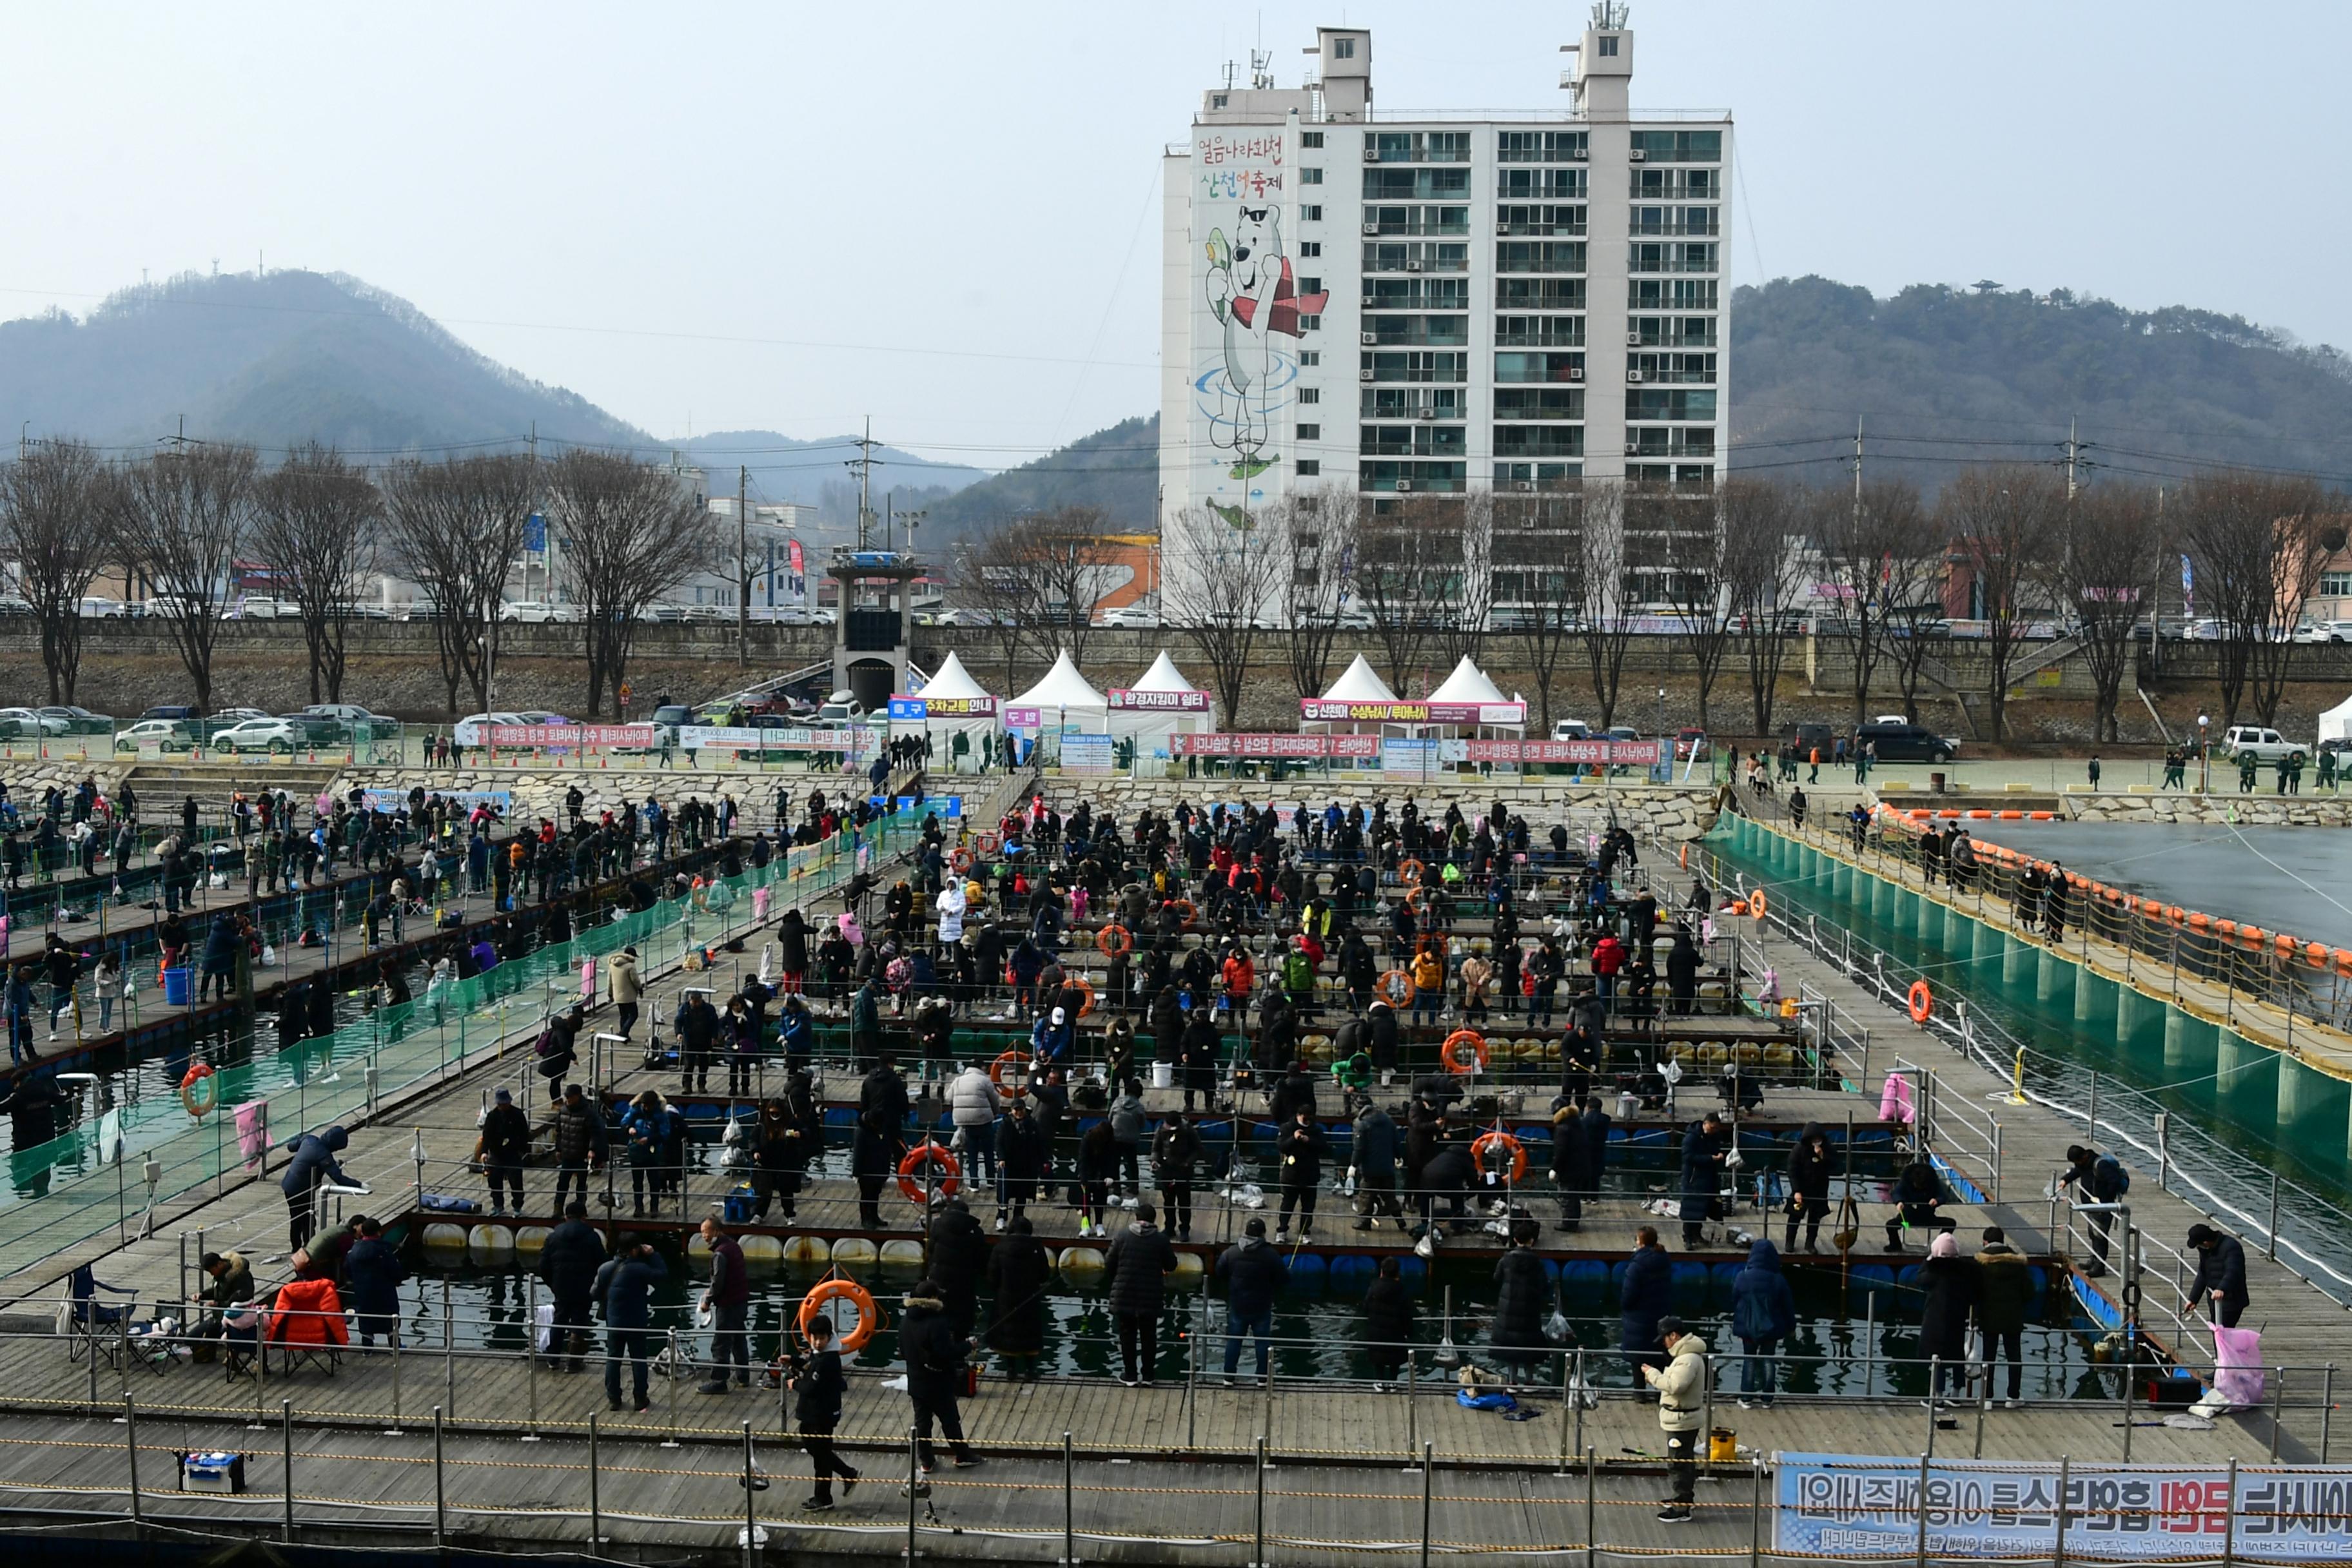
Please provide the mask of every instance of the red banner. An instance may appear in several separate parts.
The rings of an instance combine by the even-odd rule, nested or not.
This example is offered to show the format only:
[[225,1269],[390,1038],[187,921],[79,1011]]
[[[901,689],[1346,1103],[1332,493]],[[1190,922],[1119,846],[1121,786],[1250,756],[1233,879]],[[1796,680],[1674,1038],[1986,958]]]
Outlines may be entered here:
[[1227,733],[1177,734],[1171,737],[1171,755],[1222,757],[1312,758],[1377,758],[1380,753],[1381,737],[1367,735],[1313,735],[1281,733],[1233,732]]
[[1665,761],[1664,741],[1614,741],[1523,742],[1471,740],[1461,743],[1465,746],[1467,762],[1539,763],[1599,763],[1648,765]]
[[647,748],[654,744],[654,728],[649,725],[492,725],[488,728],[488,743],[493,746],[528,748],[577,748],[584,745]]
[[1528,714],[1525,702],[1433,702],[1422,700],[1358,701],[1308,698],[1300,700],[1301,718],[1309,721],[1517,726],[1524,724]]

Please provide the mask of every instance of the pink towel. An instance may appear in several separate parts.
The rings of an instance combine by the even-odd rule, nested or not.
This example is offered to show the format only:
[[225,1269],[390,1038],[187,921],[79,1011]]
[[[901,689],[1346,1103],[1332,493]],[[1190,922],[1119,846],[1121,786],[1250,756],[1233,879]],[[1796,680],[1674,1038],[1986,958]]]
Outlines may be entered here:
[[583,1003],[593,1005],[595,998],[597,967],[595,959],[592,956],[583,959],[581,967],[581,993]]
[[752,896],[753,918],[755,923],[762,922],[767,919],[772,899],[772,889],[762,886],[753,889]]
[[1884,1081],[1879,1113],[1880,1121],[1908,1124],[1914,1121],[1912,1094],[1906,1079],[1901,1073],[1889,1073]]
[[236,1109],[235,1119],[240,1152],[247,1169],[258,1169],[265,1160],[269,1145],[268,1101],[263,1100],[243,1103]]

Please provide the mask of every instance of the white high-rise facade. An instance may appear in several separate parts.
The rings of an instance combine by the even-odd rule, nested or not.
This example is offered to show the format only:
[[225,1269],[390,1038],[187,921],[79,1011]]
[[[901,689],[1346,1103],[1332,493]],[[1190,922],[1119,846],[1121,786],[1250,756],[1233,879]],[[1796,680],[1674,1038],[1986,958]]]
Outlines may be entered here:
[[1370,32],[1343,26],[1318,30],[1318,80],[1283,89],[1267,75],[1206,92],[1186,143],[1169,147],[1164,165],[1161,469],[1163,515],[1212,507],[1240,527],[1247,513],[1308,487],[1354,489],[1380,513],[1409,504],[1405,499],[1575,491],[1587,478],[1703,494],[1722,463],[1731,123],[1724,114],[1636,115],[1628,108],[1633,43],[1622,4],[1601,4],[1559,83],[1569,100],[1557,111],[1400,120],[1374,111]]

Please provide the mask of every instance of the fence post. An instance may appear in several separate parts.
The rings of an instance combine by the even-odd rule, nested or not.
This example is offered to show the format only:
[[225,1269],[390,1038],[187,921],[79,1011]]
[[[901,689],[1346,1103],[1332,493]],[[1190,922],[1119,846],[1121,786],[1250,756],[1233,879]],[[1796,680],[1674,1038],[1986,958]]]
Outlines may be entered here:
[[[2070,1457],[2062,1454],[2060,1462],[2053,1555],[2053,1568],[2065,1568],[2068,1518],[2067,1497],[2071,1461]],[[2234,1499],[2235,1457],[2231,1459],[2231,1494]],[[2229,1563],[2228,1550],[2225,1544],[2224,1563]]]
[[1929,1373],[1927,1396],[1925,1401],[1928,1415],[1926,1443],[1923,1461],[1933,1454],[1938,1411],[1938,1396],[1940,1393],[1940,1372],[1942,1362],[1940,1355],[1929,1357]]
[[602,1542],[598,1418],[593,1411],[588,1415],[588,1467],[589,1509],[592,1526],[590,1542],[592,1553]]
[[1915,1561],[1916,1568],[1927,1568],[1927,1491],[1930,1457],[1923,1452],[1919,1458],[1917,1489],[1916,1501],[1916,1529]]
[[745,1527],[743,1554],[744,1568],[751,1568],[755,1562],[759,1535],[756,1504],[758,1489],[754,1455],[752,1423],[748,1419],[742,1422],[743,1462],[742,1480],[745,1498]]
[[1596,1515],[1597,1511],[1597,1454],[1594,1448],[1589,1447],[1584,1449],[1585,1473],[1584,1518],[1586,1542],[1585,1568],[1597,1568]]
[[281,1399],[282,1471],[282,1507],[281,1539],[289,1543],[294,1538],[293,1443],[290,1399]]
[[2275,1369],[2276,1375],[2273,1384],[2272,1430],[2269,1447],[2269,1458],[2273,1464],[2279,1459],[2284,1414],[2284,1397],[2286,1368],[2283,1365]]
[[1763,1467],[1761,1455],[1751,1456],[1751,1536],[1749,1552],[1750,1568],[1760,1568],[1763,1490]]
[[[1424,1444],[1422,1455],[1423,1489],[1421,1515],[1421,1540],[1420,1559],[1421,1568],[1428,1568],[1431,1552],[1433,1492],[1433,1445]],[[1260,1568],[1264,1568],[1262,1508],[1261,1506],[1260,1551],[1261,1561]]]
[[[1254,1510],[1254,1552],[1249,1568],[1268,1568],[1265,1549],[1265,1492],[1266,1440],[1262,1434],[1255,1441]],[[1428,1485],[1424,1479],[1424,1495]]]
[[536,1290],[536,1276],[526,1275],[526,1314],[525,1318],[527,1363],[528,1419],[526,1434],[521,1440],[534,1443],[541,1440],[536,1429],[537,1416],[537,1382],[539,1359]]
[[2320,1440],[2319,1463],[2324,1466],[2328,1463],[2332,1420],[2333,1396],[2333,1382],[2336,1371],[2335,1363],[2328,1363],[2324,1372]]
[[134,1397],[127,1391],[124,1396],[124,1423],[126,1429],[126,1453],[129,1469],[129,1499],[135,1536],[143,1539],[143,1512],[140,1488],[138,1444],[135,1403]]
[[391,1424],[384,1435],[397,1436],[403,1435],[401,1427],[401,1380],[402,1336],[396,1331],[390,1336],[392,1357]]
[[916,1561],[917,1520],[920,1499],[927,1493],[928,1486],[922,1479],[919,1455],[919,1435],[916,1426],[910,1426],[908,1434],[909,1464],[908,1481],[906,1489],[908,1501],[905,1556],[910,1568]]
[[1075,1549],[1073,1462],[1073,1434],[1066,1429],[1062,1440],[1064,1549],[1060,1563],[1067,1568],[1079,1563]]
[[[2222,1568],[2233,1568],[2237,1508],[2239,1459],[2233,1454],[2229,1460],[2227,1483],[2228,1489],[2221,1559]],[[2062,1510],[2061,1541],[2063,1546],[2063,1514]]]
[[454,1321],[451,1300],[451,1281],[445,1276],[442,1281],[442,1332],[445,1363],[445,1407],[452,1412],[455,1408]]
[[433,1470],[434,1481],[434,1539],[436,1552],[446,1546],[446,1497],[444,1466],[444,1413],[442,1407],[436,1406],[433,1412],[434,1428]]
[[1406,1366],[1406,1387],[1408,1425],[1407,1447],[1409,1458],[1417,1452],[1419,1445],[1417,1427],[1417,1380],[1418,1367],[1417,1352],[1409,1346]]

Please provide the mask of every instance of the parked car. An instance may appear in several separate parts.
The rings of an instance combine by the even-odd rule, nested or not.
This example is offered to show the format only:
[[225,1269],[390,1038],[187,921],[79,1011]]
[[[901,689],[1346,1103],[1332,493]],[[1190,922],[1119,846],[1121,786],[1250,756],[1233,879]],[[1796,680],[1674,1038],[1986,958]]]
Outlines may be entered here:
[[1153,629],[1159,626],[1159,616],[1155,611],[1140,605],[1130,605],[1115,607],[1099,612],[1096,618],[1097,624],[1105,627],[1141,629]]
[[284,618],[299,618],[299,607],[294,602],[258,595],[246,595],[222,606],[218,615],[222,620],[271,620]]
[[202,738],[199,720],[188,719],[144,719],[118,732],[114,740],[114,750],[119,752],[138,752],[143,746],[152,745],[166,754],[175,751],[193,751]]
[[502,601],[497,617],[501,623],[519,624],[545,624],[556,619],[556,605],[547,601],[527,600],[523,601]]
[[835,690],[817,710],[816,721],[821,726],[835,727],[862,723],[866,716],[866,711],[849,690]]
[[352,739],[352,732],[342,720],[331,713],[299,710],[280,716],[300,733],[304,746],[333,746],[345,743]]
[[261,752],[287,754],[311,743],[304,728],[284,718],[263,718],[246,721],[221,731],[213,738],[212,744],[220,750],[233,753]]
[[67,732],[64,720],[33,709],[17,707],[0,709],[0,739],[35,739],[61,736]]
[[34,614],[34,608],[30,602],[18,594],[0,594],[0,616],[25,616]]
[[1925,726],[1904,722],[1875,721],[1858,727],[1854,742],[1857,747],[1875,747],[1875,754],[1879,762],[1918,761],[1944,763],[1958,754],[1961,743],[1956,739],[1941,736]]
[[457,744],[468,747],[487,745],[489,739],[486,731],[489,726],[520,725],[529,721],[521,712],[499,710],[468,715],[457,721],[452,731],[452,740]]
[[127,607],[121,600],[95,595],[85,595],[79,601],[78,615],[84,619],[112,619],[126,618]]
[[403,725],[395,719],[373,712],[361,705],[338,703],[307,705],[297,717],[333,720],[338,729],[337,741],[363,734],[372,740],[388,740],[403,734]]
[[402,621],[429,621],[440,618],[441,611],[436,600],[427,597],[421,597],[412,601],[396,614]]
[[1582,721],[1569,719],[1554,721],[1551,731],[1551,739],[1555,742],[1567,742],[1586,740],[1591,738],[1590,727]]
[[388,620],[393,618],[394,609],[381,601],[344,601],[333,606],[348,618]]
[[1827,761],[1834,755],[1836,736],[1832,725],[1824,723],[1805,722],[1795,725],[1791,732],[1796,755],[1801,761],[1808,758],[1817,750],[1823,760]]
[[37,710],[43,715],[63,721],[66,727],[64,732],[69,734],[110,734],[114,728],[114,721],[110,716],[97,714],[77,705],[43,706]]
[[1711,744],[1705,731],[1695,728],[1686,728],[1679,731],[1676,737],[1675,755],[1677,761],[1694,761],[1704,762],[1711,760]]
[[2352,620],[2331,619],[2300,625],[2294,630],[2294,638],[2298,642],[2339,644],[2352,642]]
[[2275,729],[2253,725],[2233,725],[2226,728],[2217,747],[2218,754],[2235,760],[2252,752],[2258,763],[2267,766],[2283,760],[2296,762],[2308,761],[2312,748],[2287,740]]

